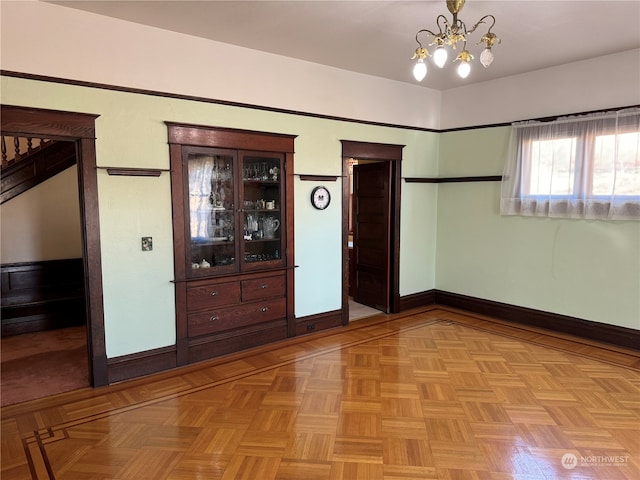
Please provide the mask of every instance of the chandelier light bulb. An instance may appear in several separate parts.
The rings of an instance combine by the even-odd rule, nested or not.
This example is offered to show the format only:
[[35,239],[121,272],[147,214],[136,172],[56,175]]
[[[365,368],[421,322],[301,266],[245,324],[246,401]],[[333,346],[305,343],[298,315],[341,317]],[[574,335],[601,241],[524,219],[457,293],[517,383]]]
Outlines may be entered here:
[[486,68],[490,66],[494,59],[494,55],[491,50],[491,48],[487,47],[482,52],[480,56],[480,61],[482,65]]
[[423,59],[419,58],[414,66],[413,73],[414,76],[417,81],[422,81],[425,77],[427,73],[427,66]]
[[[452,17],[451,21],[444,15],[438,15],[435,20],[436,28],[422,28],[416,33],[415,40],[418,45],[412,59],[418,59],[413,71],[416,79],[420,81],[425,77],[427,68],[424,59],[431,56],[423,45],[435,46],[433,57],[435,65],[439,68],[444,68],[449,53],[444,46],[452,46],[454,57],[453,62],[460,62],[457,67],[458,75],[463,79],[469,76],[471,69],[470,63],[474,57],[466,50],[467,42],[472,41],[471,36],[481,26],[488,28],[475,45],[483,44],[485,48],[481,53],[480,62],[486,68],[490,66],[494,60],[492,47],[501,43],[501,39],[492,30],[496,23],[496,18],[491,14],[484,15],[471,26],[470,22],[463,21],[459,15],[465,4],[465,0],[446,0],[446,6]],[[462,51],[455,57],[455,52],[460,44],[462,44]]]
[[443,46],[439,46],[435,51],[433,57],[434,62],[438,68],[443,68],[446,63],[448,55],[447,51]]
[[465,61],[462,61],[458,67],[457,71],[459,76],[464,79],[467,78],[470,72],[471,68],[469,63]]

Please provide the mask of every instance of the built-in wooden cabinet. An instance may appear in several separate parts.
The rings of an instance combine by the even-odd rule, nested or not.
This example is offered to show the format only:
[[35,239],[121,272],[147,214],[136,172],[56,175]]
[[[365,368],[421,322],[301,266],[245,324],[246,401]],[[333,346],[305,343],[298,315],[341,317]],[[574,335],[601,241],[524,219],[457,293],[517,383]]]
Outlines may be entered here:
[[294,136],[171,123],[167,122],[170,146],[172,187],[178,364],[184,364],[230,353],[295,335],[293,261],[293,156]]

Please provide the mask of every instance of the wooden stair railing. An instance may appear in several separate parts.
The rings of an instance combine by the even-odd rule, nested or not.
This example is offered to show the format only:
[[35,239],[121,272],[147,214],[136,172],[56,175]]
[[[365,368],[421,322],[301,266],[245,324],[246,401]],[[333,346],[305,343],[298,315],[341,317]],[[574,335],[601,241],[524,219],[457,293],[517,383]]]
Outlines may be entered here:
[[[45,148],[54,142],[53,140],[40,138],[26,137],[19,137],[2,135],[0,140],[1,160],[2,158],[1,169],[7,168],[41,149]],[[11,143],[13,146],[13,153],[7,147],[7,143]]]
[[[2,165],[0,171],[1,180],[0,205],[68,168],[76,163],[76,148],[75,143],[69,142],[40,139],[35,147],[32,138],[20,137],[11,137],[2,135],[1,141]],[[13,143],[13,152],[9,154],[6,143]]]

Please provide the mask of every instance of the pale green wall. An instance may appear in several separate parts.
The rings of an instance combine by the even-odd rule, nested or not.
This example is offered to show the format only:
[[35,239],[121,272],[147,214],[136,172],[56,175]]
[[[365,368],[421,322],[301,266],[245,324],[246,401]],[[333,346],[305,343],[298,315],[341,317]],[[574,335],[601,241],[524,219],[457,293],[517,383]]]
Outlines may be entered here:
[[[436,285],[437,289],[635,329],[640,329],[640,222],[569,220],[542,218],[504,217],[499,214],[500,183],[496,182],[440,184],[438,188],[438,208]],[[444,133],[440,138],[440,176],[501,175],[510,127],[501,127]]]
[[[296,174],[342,175],[341,139],[406,145],[403,151],[403,176],[434,175],[437,171],[438,134],[289,115],[250,109],[12,78],[2,76],[1,101],[5,104],[99,114],[96,123],[96,153],[98,166],[169,168],[166,121],[248,129],[296,135],[294,169]],[[104,299],[106,345],[109,358],[169,345],[175,343],[175,318],[173,280],[173,258],[170,183],[170,174],[164,173],[158,178],[108,176],[105,170],[98,169],[98,182]],[[301,181],[297,176],[294,183],[296,276],[295,289],[295,312],[298,317],[339,309],[341,305],[341,177],[335,182],[324,182],[332,194],[333,202],[325,212],[315,211],[310,204],[309,195],[316,182]],[[435,288],[435,254],[436,196],[434,187],[419,188],[402,183],[400,294],[426,291]],[[141,236],[153,236],[153,252],[141,252]]]
[[[425,184],[402,182],[400,277],[400,295],[439,289],[638,329],[639,225],[634,222],[596,222],[500,217],[498,213],[499,183]],[[1,103],[97,114],[96,149],[98,166],[169,168],[166,120],[179,122],[295,134],[295,174],[341,175],[341,139],[404,145],[402,177],[500,175],[509,128],[480,129],[441,134],[367,125],[180,100],[2,77]],[[107,356],[111,358],[173,344],[175,340],[171,207],[169,173],[163,173],[159,178],[113,177],[98,169],[98,179]],[[322,213],[311,208],[308,195],[316,182],[301,181],[297,176],[294,183],[296,272],[295,313],[298,317],[339,309],[341,304],[341,179],[325,183],[334,198],[331,206]],[[142,253],[139,239],[143,236],[153,236],[154,251]]]
[[[0,2],[2,13],[2,69],[9,71],[240,102],[333,116],[427,128],[454,127],[515,120],[638,103],[637,52],[567,65],[441,92],[410,84],[394,82],[164,31],[41,2],[4,2]],[[638,224],[507,218],[497,214],[499,184],[423,184],[402,182],[400,277],[401,296],[437,288],[638,329]],[[299,174],[341,175],[341,139],[405,145],[402,172],[403,177],[501,174],[507,129],[484,129],[442,134],[375,126],[27,80],[1,76],[1,103],[97,114],[97,161],[100,166],[169,168],[165,120],[295,134],[295,171]],[[171,211],[169,173],[157,178],[112,178],[99,169],[98,178],[107,357],[113,357],[173,344],[175,339]],[[316,212],[307,198],[315,183],[295,180],[296,316],[304,316],[340,308],[340,205],[341,180],[326,182],[335,200],[326,212]],[[140,251],[140,237],[151,235],[155,241],[153,252]],[[24,17],[39,35],[25,36],[21,21]],[[620,71],[614,90],[605,79],[610,71]],[[248,61],[264,75],[244,75]],[[535,89],[551,92],[548,96],[530,95]],[[503,101],[505,92],[519,101]],[[572,78],[583,79],[578,90]],[[587,70],[607,73],[584,75]]]

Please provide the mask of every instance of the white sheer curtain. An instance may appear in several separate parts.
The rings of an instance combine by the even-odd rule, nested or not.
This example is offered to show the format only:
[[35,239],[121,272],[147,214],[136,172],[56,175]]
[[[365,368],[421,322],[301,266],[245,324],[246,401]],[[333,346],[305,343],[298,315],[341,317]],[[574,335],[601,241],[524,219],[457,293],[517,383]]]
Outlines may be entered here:
[[189,176],[189,185],[190,225],[191,237],[195,239],[204,239],[212,236],[211,227],[211,222],[212,206],[210,201],[213,166],[214,162],[212,156],[194,155],[189,158],[188,166]]
[[618,111],[566,117],[550,122],[528,121],[513,124],[510,145],[503,174],[501,198],[501,215],[515,215],[602,219],[640,219],[640,107]]

